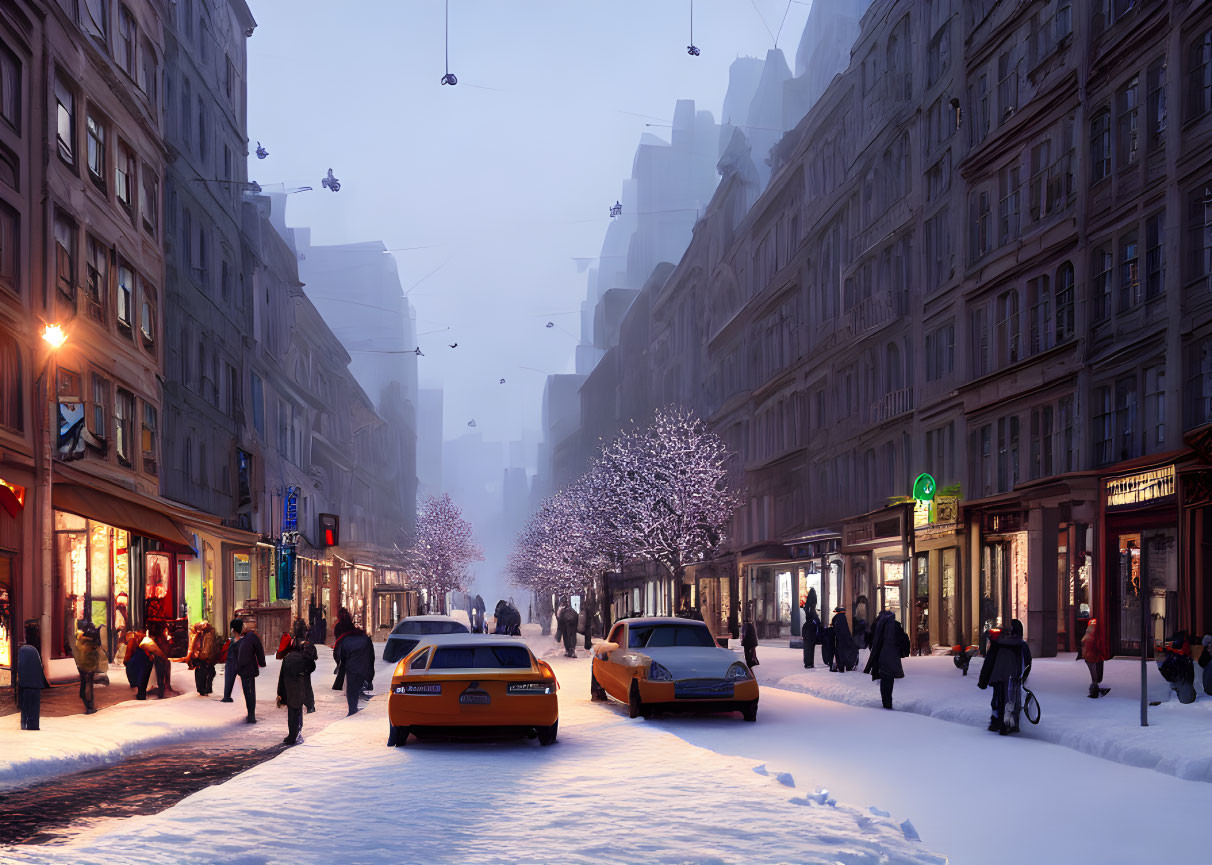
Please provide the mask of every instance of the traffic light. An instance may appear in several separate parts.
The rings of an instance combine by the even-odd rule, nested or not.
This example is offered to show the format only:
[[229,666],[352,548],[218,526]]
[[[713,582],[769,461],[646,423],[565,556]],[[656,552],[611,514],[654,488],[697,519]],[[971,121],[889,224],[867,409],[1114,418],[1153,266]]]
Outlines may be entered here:
[[319,532],[320,546],[327,547],[339,546],[339,518],[337,515],[321,513],[319,516]]

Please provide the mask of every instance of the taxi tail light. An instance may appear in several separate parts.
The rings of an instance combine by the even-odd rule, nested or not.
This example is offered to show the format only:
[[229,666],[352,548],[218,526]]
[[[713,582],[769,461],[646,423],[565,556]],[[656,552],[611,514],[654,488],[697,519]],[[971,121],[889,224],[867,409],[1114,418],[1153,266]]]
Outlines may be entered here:
[[559,685],[558,680],[551,665],[547,662],[536,658],[539,671],[542,674],[546,677],[551,679],[554,686],[555,690],[559,690]]
[[541,681],[510,683],[507,686],[507,694],[512,695],[525,695],[529,694],[546,695],[554,693],[556,689],[556,684],[554,680],[545,680]]

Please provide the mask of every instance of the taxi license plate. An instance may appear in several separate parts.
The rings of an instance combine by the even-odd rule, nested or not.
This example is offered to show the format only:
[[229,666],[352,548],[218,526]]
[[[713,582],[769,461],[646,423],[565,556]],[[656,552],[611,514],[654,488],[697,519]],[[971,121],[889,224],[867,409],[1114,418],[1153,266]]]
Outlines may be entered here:
[[489,694],[485,692],[466,692],[460,695],[459,700],[460,704],[481,705],[491,704],[491,698]]

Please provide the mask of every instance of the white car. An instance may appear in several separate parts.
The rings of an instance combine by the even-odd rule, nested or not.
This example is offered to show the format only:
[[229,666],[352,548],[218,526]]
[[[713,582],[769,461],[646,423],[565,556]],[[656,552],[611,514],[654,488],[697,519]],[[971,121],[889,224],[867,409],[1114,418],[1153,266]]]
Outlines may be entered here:
[[424,636],[447,634],[463,634],[470,633],[468,626],[460,621],[449,616],[441,615],[423,615],[407,617],[400,621],[392,630],[383,649],[383,660],[390,663],[396,663],[413,649]]
[[702,622],[679,618],[646,617],[627,619],[616,623],[607,640],[594,645],[591,680],[591,699],[602,700],[611,697],[628,705],[630,717],[647,716],[654,711],[740,712],[746,721],[755,721],[758,703],[758,684],[751,670],[732,651],[719,647],[706,625]]

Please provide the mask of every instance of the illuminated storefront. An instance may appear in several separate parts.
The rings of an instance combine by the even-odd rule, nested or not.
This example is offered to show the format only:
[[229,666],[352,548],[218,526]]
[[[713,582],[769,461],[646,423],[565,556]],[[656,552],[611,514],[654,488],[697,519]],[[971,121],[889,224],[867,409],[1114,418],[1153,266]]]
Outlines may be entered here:
[[1142,623],[1146,652],[1180,627],[1180,620],[1187,618],[1180,613],[1180,563],[1179,542],[1180,520],[1178,474],[1174,463],[1104,478],[1102,483],[1104,524],[1104,574],[1112,650],[1119,654],[1140,654],[1142,645]]
[[907,565],[911,557],[911,524],[913,505],[901,503],[882,509],[846,523],[843,527],[841,550],[846,556],[849,567],[850,605],[849,613],[852,628],[856,619],[865,619],[869,627],[879,612],[889,609],[902,624],[909,620],[907,607],[912,593],[907,581]]
[[19,557],[22,537],[22,520],[26,518],[25,510],[27,491],[25,486],[0,478],[0,686],[10,684],[12,663],[19,636],[19,618],[17,600],[17,593],[20,580]]

